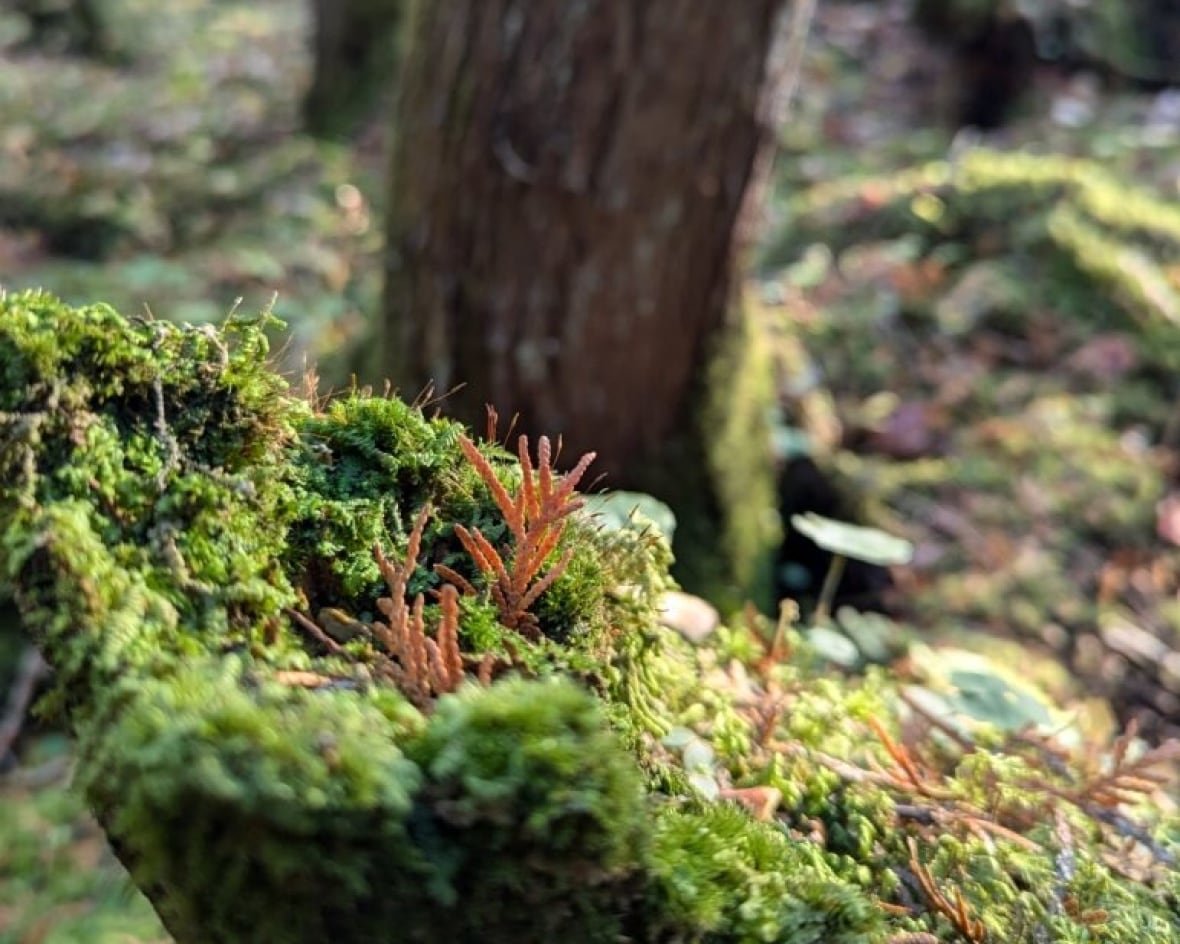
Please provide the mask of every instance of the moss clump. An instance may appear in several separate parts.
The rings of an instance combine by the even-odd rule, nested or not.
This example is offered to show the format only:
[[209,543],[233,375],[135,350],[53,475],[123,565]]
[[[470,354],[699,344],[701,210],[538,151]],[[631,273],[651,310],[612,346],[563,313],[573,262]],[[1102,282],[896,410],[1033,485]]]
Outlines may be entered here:
[[850,944],[880,938],[885,928],[884,916],[858,888],[838,876],[814,847],[792,842],[782,830],[766,824],[751,825],[748,814],[729,805],[688,812],[665,810],[655,824],[653,867],[654,876],[652,913],[665,916],[670,928],[691,927],[708,940],[787,941],[797,944]]
[[[406,726],[404,707],[340,692],[306,692],[248,678],[237,659],[195,663],[162,680],[139,680],[135,696],[79,733],[82,750],[79,782],[136,880],[148,892],[170,931],[180,940],[333,940],[350,928],[358,940],[373,940],[399,916],[393,901],[415,900],[429,870],[407,834],[407,820],[421,781],[418,768],[404,757],[392,738]],[[267,899],[284,907],[260,907]]]
[[[909,931],[953,937],[946,915],[911,877],[962,890],[964,905],[998,941],[1085,940],[1099,910],[1131,903],[1114,942],[1176,941],[1176,877],[1167,867],[1180,829],[1148,804],[1115,803],[1147,860],[1135,875],[1119,828],[1085,809],[1109,782],[1075,758],[1047,760],[1049,748],[979,725],[951,743],[911,716],[903,739],[889,720],[900,710],[892,679],[835,680],[791,625],[719,631],[709,645],[694,649],[656,623],[655,598],[668,583],[666,543],[639,528],[608,531],[575,513],[542,568],[572,553],[568,568],[536,601],[535,634],[502,624],[485,569],[462,559],[455,526],[480,529],[512,562],[501,485],[514,495],[528,480],[506,452],[485,445],[480,463],[459,461],[457,429],[394,401],[351,397],[321,413],[290,397],[267,367],[261,323],[236,321],[218,332],[121,319],[108,308],[70,309],[42,294],[10,296],[0,306],[1,436],[11,476],[0,480],[0,561],[25,625],[58,673],[52,704],[79,738],[78,780],[115,849],[179,942],[480,941],[871,942]],[[367,568],[374,541],[409,562],[410,594],[438,584],[430,564],[450,561],[468,587],[458,608],[460,650],[468,678],[455,692],[412,704],[394,685],[373,682],[381,655],[371,625],[343,643],[297,629],[289,611],[326,604],[363,617],[380,591]],[[1113,772],[1140,794],[1151,770],[1122,746]],[[406,529],[427,501],[434,511],[417,549]],[[444,614],[423,596],[421,628],[433,635]],[[908,780],[903,760],[920,750],[926,767]]]
[[[411,592],[438,583],[425,563],[451,561],[479,583],[469,561],[460,562],[452,526],[457,520],[499,541],[506,529],[486,484],[457,450],[457,428],[393,401],[354,397],[316,416],[266,368],[263,322],[239,320],[218,331],[125,320],[103,306],[74,310],[41,293],[5,298],[0,330],[2,393],[4,569],[25,623],[52,660],[58,681],[51,703],[81,739],[80,782],[122,857],[175,936],[183,940],[382,940],[393,926],[419,938],[432,937],[446,905],[462,894],[466,927],[504,938],[522,919],[513,902],[567,897],[575,887],[598,899],[638,866],[639,771],[615,746],[591,698],[567,687],[522,682],[467,694],[428,721],[395,691],[368,683],[363,640],[348,659],[317,651],[291,628],[286,608],[333,603],[361,615],[377,596],[372,544],[403,545],[412,512],[428,501],[437,509]],[[606,537],[576,551],[568,571],[537,601],[543,633],[579,640],[610,663],[611,640],[652,606],[642,587],[609,607],[603,578],[642,554],[641,545]],[[491,746],[490,731],[516,723],[504,738],[524,753],[502,757],[503,788],[530,757],[536,779],[514,784],[522,796],[505,807],[453,769],[446,748],[471,724],[468,743]],[[553,933],[602,940],[622,909],[599,906],[565,913],[547,906],[544,917]],[[506,846],[500,858],[472,854],[449,823],[465,798],[472,817],[486,801],[483,839]],[[531,675],[589,663],[560,653],[546,635],[519,656]],[[507,631],[486,616],[489,604],[473,598],[464,607],[491,649]],[[510,850],[535,860],[529,888],[519,886]],[[529,853],[528,828],[540,829],[538,796],[554,803]],[[508,481],[517,472],[501,451],[488,450]],[[570,528],[566,543],[598,533],[585,521]],[[330,682],[323,691],[301,687],[299,672]],[[298,887],[299,907],[273,907]]]
[[422,818],[414,824],[419,841],[435,864],[431,888],[441,908],[427,929],[432,939],[478,939],[491,927],[504,939],[551,939],[560,934],[578,940],[611,940],[619,931],[626,890],[640,859],[645,832],[644,801],[639,771],[604,726],[600,707],[583,691],[567,682],[526,682],[515,679],[484,690],[473,687],[442,701],[427,730],[406,749],[423,771]]

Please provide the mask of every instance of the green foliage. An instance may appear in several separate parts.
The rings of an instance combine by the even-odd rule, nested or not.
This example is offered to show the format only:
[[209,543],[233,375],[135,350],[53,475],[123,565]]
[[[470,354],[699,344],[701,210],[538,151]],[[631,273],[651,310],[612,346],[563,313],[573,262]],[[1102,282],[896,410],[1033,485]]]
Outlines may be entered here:
[[[360,940],[373,939],[397,914],[380,900],[411,897],[428,869],[407,838],[407,818],[421,778],[417,767],[403,757],[391,737],[413,725],[412,709],[349,693],[294,691],[251,678],[234,658],[190,665],[161,680],[141,679],[122,709],[78,731],[82,747],[81,784],[111,836],[116,838],[140,887],[168,889],[154,902],[172,933],[182,939],[279,941],[332,939],[336,929],[352,924]],[[262,904],[282,900],[282,908]]]
[[[561,835],[565,844],[542,865],[537,852],[534,891],[543,897],[585,886],[593,899],[607,878],[636,867],[639,771],[611,743],[591,700],[568,687],[500,687],[462,699],[433,719],[450,733],[420,747],[425,770],[400,752],[425,722],[397,693],[366,684],[363,665],[315,659],[289,627],[282,608],[318,593],[357,612],[373,603],[368,587],[333,562],[369,561],[373,542],[404,539],[405,519],[424,501],[495,538],[505,530],[485,485],[455,450],[456,428],[394,401],[354,397],[317,416],[282,394],[282,384],[264,365],[263,323],[238,319],[221,331],[124,320],[107,308],[70,309],[43,294],[7,297],[0,323],[5,479],[1,496],[5,572],[27,625],[57,669],[53,702],[81,740],[80,783],[127,865],[178,938],[205,941],[333,940],[345,929],[358,940],[380,939],[394,925],[422,938],[441,920],[440,904],[483,884],[486,898],[467,901],[471,919],[494,940],[506,939],[529,892],[515,881],[516,858],[473,856],[459,835],[440,836],[475,781],[456,780],[444,750],[463,725],[475,724],[478,744],[498,725],[534,723],[538,733],[510,732],[523,754],[504,757],[500,775],[512,778],[525,758],[536,764],[512,810],[487,808],[486,840],[519,850],[531,821],[541,848]],[[646,607],[642,590],[611,612],[598,576],[633,559],[625,541],[613,536],[598,558],[584,548],[540,605],[601,649]],[[577,915],[544,909],[554,931],[600,940],[612,922],[586,904]],[[327,690],[306,690],[282,679],[317,665],[338,675]],[[455,545],[448,520],[426,538],[426,559],[448,560]],[[553,662],[542,645],[525,660],[537,672]],[[542,818],[534,797],[553,799],[552,813]],[[574,529],[583,544],[599,533],[585,524]],[[273,907],[293,893],[299,906]],[[404,912],[419,900],[416,920]]]
[[[168,940],[150,905],[116,866],[97,825],[86,814],[79,794],[67,785],[64,772],[48,783],[22,784],[14,777],[0,785],[0,916],[0,943],[17,944],[37,939],[48,944],[143,944]],[[65,758],[42,750],[33,759],[43,768]]]
[[[1062,157],[980,151],[967,152],[952,163],[940,161],[880,179],[841,180],[813,188],[794,201],[791,223],[767,256],[770,266],[791,260],[806,247],[819,241],[838,254],[855,245],[904,238],[897,250],[951,265],[969,253],[973,260],[1001,257],[999,272],[1031,294],[1022,303],[1072,309],[1092,323],[1111,325],[1120,319],[1141,328],[1143,353],[1164,370],[1180,362],[1180,349],[1173,328],[1180,316],[1180,299],[1167,267],[1180,253],[1180,207],[1119,182],[1094,163]],[[987,296],[999,300],[1001,313],[1012,298],[1011,290]],[[946,327],[970,327],[961,318]],[[1029,282],[1033,270],[1040,278]]]
[[[355,548],[371,548],[394,534],[402,545],[408,535],[414,510],[428,502],[439,511],[429,523],[425,543],[430,549],[453,520],[480,520],[499,539],[504,529],[490,526],[492,507],[485,499],[481,507],[475,496],[477,479],[464,465],[457,443],[458,425],[443,422],[431,423],[418,411],[396,399],[352,398],[331,404],[323,415],[309,417],[301,431],[301,448],[295,457],[294,475],[299,485],[301,515],[291,528],[286,554],[293,572],[316,572],[316,604],[336,607],[349,600],[375,600],[383,588],[373,555],[348,553]],[[428,566],[420,567],[411,588],[414,592],[436,583]],[[455,550],[437,557],[437,562],[452,563],[460,556]]]
[[913,554],[913,548],[910,543],[876,529],[857,526],[827,518],[814,513],[794,516],[791,521],[792,527],[809,537],[820,547],[834,554],[868,562],[883,566],[909,563]]
[[[173,320],[217,324],[240,298],[254,308],[278,294],[280,312],[293,326],[279,355],[287,369],[297,370],[308,357],[331,384],[347,383],[365,319],[380,293],[380,227],[375,224],[385,167],[346,148],[313,140],[298,130],[300,101],[307,87],[312,5],[296,0],[259,4],[238,0],[176,0],[8,0],[0,6],[0,53],[6,68],[0,88],[0,124],[10,132],[0,170],[0,213],[13,257],[6,259],[2,280],[7,289],[48,287],[76,305],[101,297],[124,312],[151,310]],[[82,5],[98,8],[112,57],[90,58],[22,54],[19,47],[27,37],[26,19],[12,8],[24,5],[71,17]]]

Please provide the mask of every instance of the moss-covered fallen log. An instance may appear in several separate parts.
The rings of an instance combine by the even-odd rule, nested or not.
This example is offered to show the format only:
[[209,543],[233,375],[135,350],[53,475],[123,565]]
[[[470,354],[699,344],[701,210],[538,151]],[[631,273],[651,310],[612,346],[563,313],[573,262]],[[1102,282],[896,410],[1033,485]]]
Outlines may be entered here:
[[103,305],[71,310],[45,294],[18,294],[0,302],[0,575],[56,676],[47,706],[79,739],[78,780],[114,847],[179,942],[574,941],[1180,941],[1180,883],[1172,866],[1180,829],[1151,799],[1172,747],[1138,755],[1128,739],[1101,769],[1046,736],[939,710],[936,680],[904,690],[880,672],[860,679],[833,677],[790,622],[720,630],[696,649],[658,623],[659,597],[668,586],[666,544],[640,520],[612,530],[593,518],[539,447],[510,453],[397,400],[354,395],[330,404],[292,395],[266,365],[265,320],[232,319],[220,330],[125,319]]

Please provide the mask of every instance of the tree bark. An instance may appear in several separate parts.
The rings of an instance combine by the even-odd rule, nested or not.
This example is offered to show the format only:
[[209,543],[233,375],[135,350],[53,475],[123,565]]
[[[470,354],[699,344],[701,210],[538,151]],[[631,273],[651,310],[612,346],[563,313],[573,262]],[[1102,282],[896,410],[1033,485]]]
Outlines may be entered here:
[[678,503],[667,487],[704,466],[699,415],[706,367],[733,323],[736,262],[750,233],[780,112],[792,79],[791,11],[812,6],[810,0],[527,0],[435,0],[412,5],[395,134],[389,216],[382,370],[410,395],[429,385],[438,393],[464,385],[443,401],[445,410],[481,428],[485,402],[505,416],[519,414],[519,430],[562,435],[566,462],[595,449],[609,487],[644,487]]
[[396,64],[396,33],[403,0],[313,0],[313,80],[304,100],[304,120],[310,133],[323,137],[340,137],[349,134],[371,106],[381,89],[388,86]]

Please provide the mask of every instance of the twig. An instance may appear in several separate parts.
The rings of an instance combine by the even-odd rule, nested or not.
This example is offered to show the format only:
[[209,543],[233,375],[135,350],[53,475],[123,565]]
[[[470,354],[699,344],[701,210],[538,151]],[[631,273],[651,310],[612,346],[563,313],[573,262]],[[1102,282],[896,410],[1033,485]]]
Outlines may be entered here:
[[165,401],[162,382],[157,376],[153,381],[152,388],[154,396],[156,411],[155,426],[157,435],[167,451],[167,460],[161,467],[156,477],[157,488],[162,491],[166,488],[169,476],[180,468],[181,460],[179,444],[169,428],[166,417],[165,408]]
[[976,748],[974,742],[946,720],[937,716],[915,698],[906,688],[899,687],[898,696],[908,707],[932,726],[940,731],[962,748],[964,752],[973,752]]
[[982,922],[971,914],[969,907],[960,888],[954,888],[954,898],[953,902],[939,889],[936,880],[927,866],[920,861],[916,843],[912,837],[907,840],[910,857],[909,866],[915,876],[928,903],[935,912],[944,916],[958,932],[974,944],[982,944],[986,939],[986,929]]
[[1169,867],[1174,867],[1176,863],[1175,855],[1157,842],[1146,828],[1111,809],[1082,806],[1082,810],[1096,820],[1109,826],[1122,837],[1139,843],[1145,847],[1157,861]]
[[296,625],[315,641],[324,646],[330,653],[337,654],[343,652],[343,648],[311,619],[293,608],[289,607],[285,610],[291,618],[295,621]]
[[878,719],[870,716],[867,721],[894,763],[894,767],[887,769],[874,765],[879,773],[888,778],[892,786],[900,790],[912,792],[935,800],[950,800],[955,798],[939,781],[930,778],[921,768],[905,746],[892,738]]

